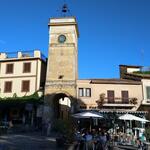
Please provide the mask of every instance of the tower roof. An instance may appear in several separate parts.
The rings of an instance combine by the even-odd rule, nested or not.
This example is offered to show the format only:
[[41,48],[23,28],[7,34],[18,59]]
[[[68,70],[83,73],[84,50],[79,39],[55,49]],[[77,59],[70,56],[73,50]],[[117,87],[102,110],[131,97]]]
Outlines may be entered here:
[[75,17],[59,17],[57,18],[50,18],[48,26],[64,26],[71,25],[75,25],[78,37],[79,37],[79,32],[77,22]]

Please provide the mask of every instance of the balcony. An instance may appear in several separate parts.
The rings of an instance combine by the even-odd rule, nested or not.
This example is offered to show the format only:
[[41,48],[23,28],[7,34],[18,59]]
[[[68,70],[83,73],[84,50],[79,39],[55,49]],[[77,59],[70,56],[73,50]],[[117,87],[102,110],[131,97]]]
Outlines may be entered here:
[[150,75],[150,67],[141,67],[139,71],[132,72],[135,74],[140,75]]
[[104,106],[109,107],[113,107],[111,106],[118,107],[133,107],[137,104],[137,100],[139,99],[135,98],[130,98],[126,99],[118,98],[117,97],[112,99],[105,98],[102,100],[100,100],[96,101],[100,108],[101,107],[106,107]]

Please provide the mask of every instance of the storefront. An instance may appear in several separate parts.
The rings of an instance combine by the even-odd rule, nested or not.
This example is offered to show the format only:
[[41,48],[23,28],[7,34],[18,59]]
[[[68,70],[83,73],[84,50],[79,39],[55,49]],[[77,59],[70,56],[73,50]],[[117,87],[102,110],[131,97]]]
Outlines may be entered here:
[[38,116],[37,113],[37,109],[38,111],[39,106],[43,105],[43,99],[41,98],[28,98],[30,99],[24,98],[8,98],[6,99],[0,100],[0,122],[1,126],[5,125],[9,126],[10,122],[13,126],[25,125],[26,124],[30,126],[37,126],[39,118],[38,117],[42,118],[42,116]]

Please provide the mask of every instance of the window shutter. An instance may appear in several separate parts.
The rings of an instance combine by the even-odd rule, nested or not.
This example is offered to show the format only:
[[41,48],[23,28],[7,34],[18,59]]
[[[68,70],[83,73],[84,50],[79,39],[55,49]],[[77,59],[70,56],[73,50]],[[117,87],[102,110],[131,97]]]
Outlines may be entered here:
[[108,99],[108,103],[114,103],[114,91],[109,90],[108,92],[107,90]]
[[129,103],[129,98],[128,91],[123,91],[121,92],[122,94],[122,102],[125,103]]
[[24,63],[23,66],[23,72],[26,73],[31,72],[31,63],[30,62],[28,63]]
[[7,93],[12,92],[12,82],[10,81],[6,81],[5,83],[4,92],[6,92]]
[[6,74],[13,73],[13,64],[7,64],[6,67]]
[[28,80],[24,80],[26,81],[22,81],[22,92],[29,92],[30,90],[30,81]]

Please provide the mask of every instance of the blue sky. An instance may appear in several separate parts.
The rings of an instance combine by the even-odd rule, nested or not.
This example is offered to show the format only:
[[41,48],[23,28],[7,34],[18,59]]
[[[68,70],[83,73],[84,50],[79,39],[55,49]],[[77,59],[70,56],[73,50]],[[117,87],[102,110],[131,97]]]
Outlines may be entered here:
[[[79,78],[115,78],[119,77],[119,64],[134,65],[140,65],[149,66],[150,50],[150,0],[66,0],[72,15],[77,17],[80,35],[79,40],[79,54],[78,58],[79,64]],[[63,3],[63,0],[0,0],[0,51],[4,51],[11,52],[21,50],[27,50],[40,49],[47,57],[48,49],[48,19],[52,17],[56,17],[60,16],[60,9]]]

